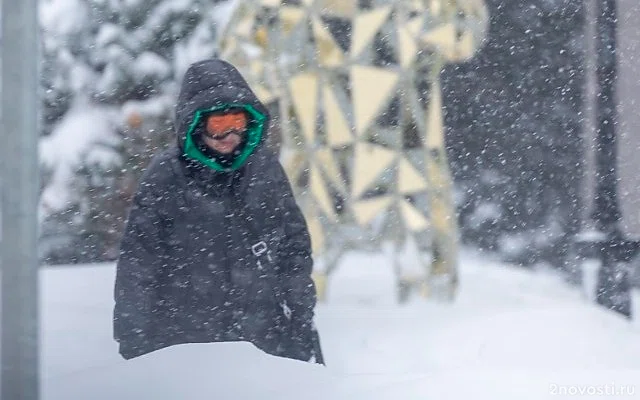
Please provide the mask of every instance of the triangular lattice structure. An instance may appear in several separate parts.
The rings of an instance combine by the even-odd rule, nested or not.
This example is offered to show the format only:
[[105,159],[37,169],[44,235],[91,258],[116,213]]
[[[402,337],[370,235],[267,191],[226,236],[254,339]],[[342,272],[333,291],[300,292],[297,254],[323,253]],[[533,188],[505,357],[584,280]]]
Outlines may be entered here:
[[442,123],[442,102],[438,78],[442,63],[463,60],[472,55],[486,31],[486,11],[482,0],[451,1],[387,0],[246,0],[240,2],[224,33],[221,45],[223,57],[238,65],[263,102],[277,101],[286,153],[294,155],[285,167],[307,216],[312,235],[323,235],[314,239],[314,248],[321,258],[335,248],[346,250],[343,227],[358,227],[364,245],[428,232],[434,241],[415,240],[436,255],[434,262],[454,280],[456,265],[456,229]]

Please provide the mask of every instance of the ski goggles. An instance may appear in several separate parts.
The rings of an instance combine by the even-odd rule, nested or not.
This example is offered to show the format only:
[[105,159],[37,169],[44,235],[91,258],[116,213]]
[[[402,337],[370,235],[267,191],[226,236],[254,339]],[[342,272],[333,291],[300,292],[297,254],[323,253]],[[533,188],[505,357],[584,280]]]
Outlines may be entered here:
[[243,137],[246,131],[247,130],[240,130],[232,129],[224,132],[220,134],[212,134],[206,131],[202,133],[202,134],[208,138],[213,140],[220,141],[225,139],[229,136],[234,134],[238,136]]
[[208,116],[206,122],[205,136],[215,140],[222,140],[232,134],[243,135],[247,128],[249,122],[247,114],[243,111],[230,111],[222,113],[215,113]]

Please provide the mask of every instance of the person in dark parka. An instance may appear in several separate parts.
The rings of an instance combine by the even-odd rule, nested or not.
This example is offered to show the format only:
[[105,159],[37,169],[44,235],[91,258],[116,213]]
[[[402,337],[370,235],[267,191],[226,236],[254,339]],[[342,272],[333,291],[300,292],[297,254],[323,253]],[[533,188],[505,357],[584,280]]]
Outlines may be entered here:
[[166,347],[180,344],[232,341],[247,341],[271,355],[324,364],[318,334],[313,321],[316,293],[311,274],[313,265],[310,238],[305,220],[293,196],[290,184],[277,157],[264,145],[269,123],[269,114],[236,68],[223,60],[206,60],[191,65],[185,74],[176,108],[177,144],[153,158],[141,180],[130,211],[117,265],[115,287],[114,336],[124,359],[131,359]]

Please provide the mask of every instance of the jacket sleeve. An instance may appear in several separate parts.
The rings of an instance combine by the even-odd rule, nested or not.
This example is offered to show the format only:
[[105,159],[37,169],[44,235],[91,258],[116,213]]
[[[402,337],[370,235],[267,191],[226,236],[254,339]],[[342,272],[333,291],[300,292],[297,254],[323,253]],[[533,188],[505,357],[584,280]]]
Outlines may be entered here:
[[158,194],[157,186],[143,179],[133,201],[120,247],[120,255],[117,263],[114,296],[115,300],[114,315],[114,338],[120,343],[122,355],[126,358],[131,358],[144,352],[148,345],[154,332],[153,323],[155,307],[157,300],[158,280],[157,282],[158,271],[164,263],[164,245],[162,239],[162,226],[164,222],[161,209],[162,196]]
[[316,303],[316,288],[311,276],[313,268],[311,241],[306,221],[300,209],[295,200],[290,183],[280,163],[276,160],[277,168],[276,174],[278,195],[278,207],[281,211],[284,225],[284,237],[279,256],[283,267],[285,297],[295,319],[302,318],[303,321],[311,321]]

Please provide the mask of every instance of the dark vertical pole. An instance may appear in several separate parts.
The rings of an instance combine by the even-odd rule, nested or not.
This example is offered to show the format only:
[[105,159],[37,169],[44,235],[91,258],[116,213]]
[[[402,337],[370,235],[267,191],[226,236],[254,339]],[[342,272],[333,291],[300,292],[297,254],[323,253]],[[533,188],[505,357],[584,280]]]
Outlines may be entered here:
[[[572,175],[569,179],[565,179],[569,195],[568,218],[569,224],[566,228],[565,240],[561,249],[562,261],[568,283],[575,285],[583,285],[583,273],[580,263],[580,258],[576,252],[575,245],[584,226],[585,212],[584,180],[586,176],[586,168],[589,163],[587,157],[592,153],[585,148],[585,135],[589,123],[584,119],[580,121],[576,121],[576,125],[566,131],[571,135],[571,141],[566,145],[575,154],[572,160],[576,164],[571,169]],[[585,115],[589,109],[590,103],[586,101],[589,86],[594,80],[589,72],[592,68],[591,46],[592,42],[588,39],[596,36],[591,31],[595,25],[590,17],[592,13],[591,3],[584,0],[576,0],[575,3],[578,8],[574,17],[579,27],[576,29],[579,33],[583,46],[571,46],[570,54],[576,69],[569,84],[572,109],[579,115]]]
[[2,121],[0,135],[0,171],[2,198],[1,208],[2,230],[0,254],[1,278],[1,372],[0,391],[2,400],[37,400],[39,395],[38,330],[38,264],[36,247],[37,237],[37,208],[39,180],[37,151],[38,129],[38,40],[37,0],[2,0],[1,74],[2,78]]
[[596,104],[597,121],[596,152],[596,181],[595,202],[592,216],[597,228],[607,233],[612,230],[617,230],[621,217],[616,190],[617,182],[616,165],[617,161],[616,136],[617,118],[616,105],[617,62],[616,45],[616,0],[600,0],[597,18],[597,82],[598,88]]
[[616,89],[617,79],[616,27],[617,19],[616,0],[599,0],[596,43],[597,59],[597,83],[598,87],[596,105],[597,120],[595,161],[596,171],[596,183],[594,207],[592,217],[598,230],[604,234],[606,240],[601,246],[601,266],[598,276],[596,299],[598,303],[627,317],[631,317],[631,297],[629,279],[627,268],[617,255],[625,240],[620,231],[621,212],[617,197],[617,184],[618,180],[616,171],[617,163],[616,130],[618,125]]

